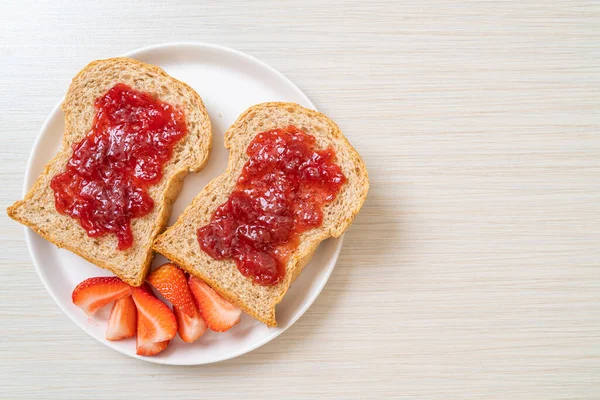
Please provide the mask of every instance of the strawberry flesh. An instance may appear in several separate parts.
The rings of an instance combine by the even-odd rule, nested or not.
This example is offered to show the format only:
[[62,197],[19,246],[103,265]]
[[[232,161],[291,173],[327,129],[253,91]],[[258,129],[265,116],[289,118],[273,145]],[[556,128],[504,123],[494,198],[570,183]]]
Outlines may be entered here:
[[175,306],[173,306],[173,311],[177,320],[178,330],[179,335],[184,342],[188,343],[192,343],[203,335],[207,329],[207,325],[194,306],[195,317],[190,317]]
[[169,344],[169,340],[164,341],[160,342],[154,342],[140,343],[139,338],[136,342],[136,354],[144,356],[152,356],[157,354],[165,350]]
[[120,279],[116,277],[93,277],[85,280],[75,287],[72,294],[72,300],[74,304],[83,310],[86,314],[91,315],[104,306],[112,302],[131,295],[131,287]]
[[106,339],[114,341],[135,336],[136,332],[136,327],[137,313],[135,304],[131,296],[129,296],[116,300],[111,311],[105,336]]
[[161,301],[143,289],[133,287],[132,290],[132,296],[137,308],[137,339],[144,345],[148,343],[154,343],[168,341],[174,338],[177,332],[177,324],[176,319],[172,311]]
[[239,322],[241,317],[241,310],[225,300],[213,289],[197,277],[191,276],[189,280],[189,287],[196,300],[197,305],[202,317],[210,329],[214,331],[221,332],[226,331]]

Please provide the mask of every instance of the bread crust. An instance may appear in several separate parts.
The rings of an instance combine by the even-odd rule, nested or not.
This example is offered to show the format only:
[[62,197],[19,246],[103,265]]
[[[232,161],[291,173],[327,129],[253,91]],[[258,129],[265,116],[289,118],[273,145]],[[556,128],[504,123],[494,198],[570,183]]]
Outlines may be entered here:
[[[171,212],[171,207],[181,188],[183,179],[188,172],[201,170],[206,163],[212,143],[211,124],[201,97],[188,85],[170,76],[159,67],[128,58],[112,58],[91,62],[74,77],[61,107],[65,114],[65,130],[60,151],[46,164],[44,169],[24,198],[6,209],[9,217],[30,228],[45,239],[61,248],[67,249],[99,267],[109,270],[131,285],[138,286],[142,284],[149,269],[154,253],[151,247],[152,241],[165,227]],[[134,243],[132,248],[120,253],[116,248],[114,235],[105,235],[99,238],[90,238],[80,225],[78,220],[59,214],[49,200],[49,180],[64,168],[72,153],[71,144],[80,141],[91,128],[91,121],[89,113],[95,99],[117,83],[125,83],[137,90],[148,92],[161,100],[183,108],[186,118],[187,134],[176,146],[177,152],[192,152],[198,156],[188,161],[174,161],[175,153],[165,168],[175,168],[155,186],[163,188],[152,196],[155,203],[153,212],[138,224],[146,229],[142,232],[134,230]],[[121,265],[124,254],[131,255],[129,265]],[[179,104],[173,104],[178,94],[183,94],[184,100]]]
[[[154,249],[179,265],[188,272],[204,280],[222,296],[248,314],[270,327],[276,327],[275,307],[282,299],[291,284],[310,260],[321,242],[330,237],[339,237],[348,228],[364,202],[368,193],[369,183],[366,167],[357,152],[350,144],[333,121],[319,112],[305,108],[295,103],[271,102],[256,105],[243,112],[225,134],[225,147],[231,150],[226,171],[207,185],[179,217],[176,223],[156,238],[153,245]],[[315,132],[323,132],[316,137],[324,147],[328,144],[335,145],[338,161],[347,177],[352,174],[352,179],[342,187],[335,203],[343,196],[352,195],[350,204],[342,210],[337,218],[324,221],[323,226],[306,232],[301,235],[301,244],[290,257],[286,265],[286,275],[283,281],[273,286],[263,286],[247,283],[252,281],[240,273],[229,260],[229,269],[222,264],[228,262],[213,260],[200,249],[194,231],[203,225],[189,225],[199,212],[211,216],[221,200],[211,202],[207,200],[226,187],[226,193],[219,193],[218,199],[226,199],[233,189],[235,179],[239,176],[239,171],[247,158],[245,154],[248,142],[257,134],[266,130],[285,126],[265,126],[259,121],[255,130],[247,129],[258,117],[281,112],[282,120],[301,119],[305,125],[312,120],[315,124]],[[254,297],[246,293],[240,293],[239,286],[253,291]],[[220,276],[214,273],[217,267],[224,273]],[[313,126],[298,126],[310,131]],[[240,135],[251,135],[240,141]],[[269,293],[259,299],[263,291]],[[260,301],[267,304],[254,304]]]

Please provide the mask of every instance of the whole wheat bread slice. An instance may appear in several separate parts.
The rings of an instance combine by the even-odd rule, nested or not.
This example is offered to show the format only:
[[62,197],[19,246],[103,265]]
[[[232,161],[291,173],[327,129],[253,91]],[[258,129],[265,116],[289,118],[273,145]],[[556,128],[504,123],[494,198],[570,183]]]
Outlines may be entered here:
[[[225,298],[255,318],[270,326],[276,326],[275,307],[282,299],[291,284],[311,258],[320,242],[330,237],[338,237],[346,230],[361,207],[367,195],[369,184],[366,168],[358,153],[348,142],[334,122],[324,115],[292,103],[271,102],[255,105],[243,113],[225,134],[225,147],[230,150],[227,171],[209,183],[179,217],[176,223],[156,238],[153,248],[181,266],[190,273],[204,280]],[[271,286],[257,285],[239,272],[233,260],[215,260],[201,249],[197,240],[196,230],[208,223],[217,207],[227,200],[248,158],[246,150],[251,141],[258,133],[277,128],[283,128],[292,125],[316,137],[319,148],[333,147],[336,153],[337,161],[347,179],[335,201],[323,206],[323,226],[301,233],[299,246],[292,254],[287,262],[285,278],[278,284]]]
[[[169,217],[172,203],[179,193],[183,177],[190,171],[199,171],[206,162],[211,146],[211,123],[201,98],[191,87],[171,77],[158,67],[127,58],[114,58],[91,62],[76,75],[71,84],[61,107],[65,114],[65,129],[60,150],[47,165],[23,200],[17,202],[7,209],[9,217],[27,226],[52,243],[75,253],[100,267],[110,270],[131,285],[138,286],[142,284],[150,266],[153,255],[151,245],[156,235],[164,229]],[[81,141],[90,131],[96,113],[94,100],[101,96],[118,83],[123,83],[137,90],[148,93],[173,106],[180,107],[185,113],[187,135],[174,146],[172,158],[163,168],[163,180],[147,189],[155,204],[151,214],[132,220],[131,225],[134,241],[132,246],[126,250],[117,250],[117,235],[109,234],[96,238],[89,237],[77,219],[58,213],[55,208],[54,193],[50,186],[52,178],[63,171],[72,153],[72,145]]]

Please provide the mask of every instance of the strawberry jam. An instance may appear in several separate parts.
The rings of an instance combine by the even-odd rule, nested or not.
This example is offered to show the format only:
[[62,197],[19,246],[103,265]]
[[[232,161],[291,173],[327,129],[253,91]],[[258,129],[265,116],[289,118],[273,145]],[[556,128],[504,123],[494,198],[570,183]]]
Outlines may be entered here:
[[316,138],[292,126],[283,129],[276,129],[258,134],[250,144],[246,152],[249,157],[228,200],[217,208],[209,224],[197,230],[197,235],[200,247],[214,259],[234,259],[240,272],[260,285],[273,285],[285,277],[285,264],[289,255],[298,245],[300,233],[321,226],[323,219],[322,207],[335,199],[346,179],[340,167],[335,164],[335,153],[332,147],[321,150],[316,149]]
[[73,154],[67,163],[65,171],[54,177],[51,182],[57,211],[77,219],[90,237],[97,237],[109,233],[115,234],[118,240],[118,249],[125,250],[133,244],[131,220],[147,215],[153,210],[154,203],[148,192],[149,187],[162,180],[164,164],[170,160],[175,144],[186,135],[185,117],[182,111],[153,97],[149,94],[135,90],[123,84],[117,84],[104,95],[95,100],[96,113],[91,130],[80,142],[73,145]]

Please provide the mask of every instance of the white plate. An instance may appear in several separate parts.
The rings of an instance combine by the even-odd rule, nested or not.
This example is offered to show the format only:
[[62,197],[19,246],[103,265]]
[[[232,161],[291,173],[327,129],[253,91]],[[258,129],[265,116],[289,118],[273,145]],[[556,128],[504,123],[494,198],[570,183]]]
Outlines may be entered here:
[[[152,357],[141,357],[135,354],[135,339],[113,342],[103,339],[110,306],[91,319],[71,303],[71,292],[76,285],[86,278],[111,274],[67,251],[59,249],[26,228],[26,241],[36,269],[47,290],[62,310],[84,331],[107,346],[129,356],[160,364],[181,365],[192,365],[212,363],[242,355],[270,341],[282,333],[300,317],[314,301],[326,283],[333,269],[342,245],[342,238],[328,240],[321,244],[311,262],[295,282],[277,309],[278,328],[268,328],[245,314],[241,322],[228,332],[220,333],[209,331],[194,344],[186,344],[177,337],[162,354]],[[207,183],[225,170],[228,154],[223,144],[224,132],[244,110],[255,104],[268,101],[292,101],[309,108],[315,108],[305,94],[281,73],[257,59],[235,50],[210,44],[174,43],[152,46],[131,52],[126,55],[159,66],[172,76],[192,86],[203,98],[213,126],[213,149],[206,168],[198,174],[188,175],[180,195],[174,206],[170,224],[174,223],[176,218]],[[64,127],[64,116],[58,104],[45,122],[32,150],[25,177],[24,192],[28,190],[47,162],[58,150]],[[164,256],[157,256],[154,261],[155,266],[165,262]]]

